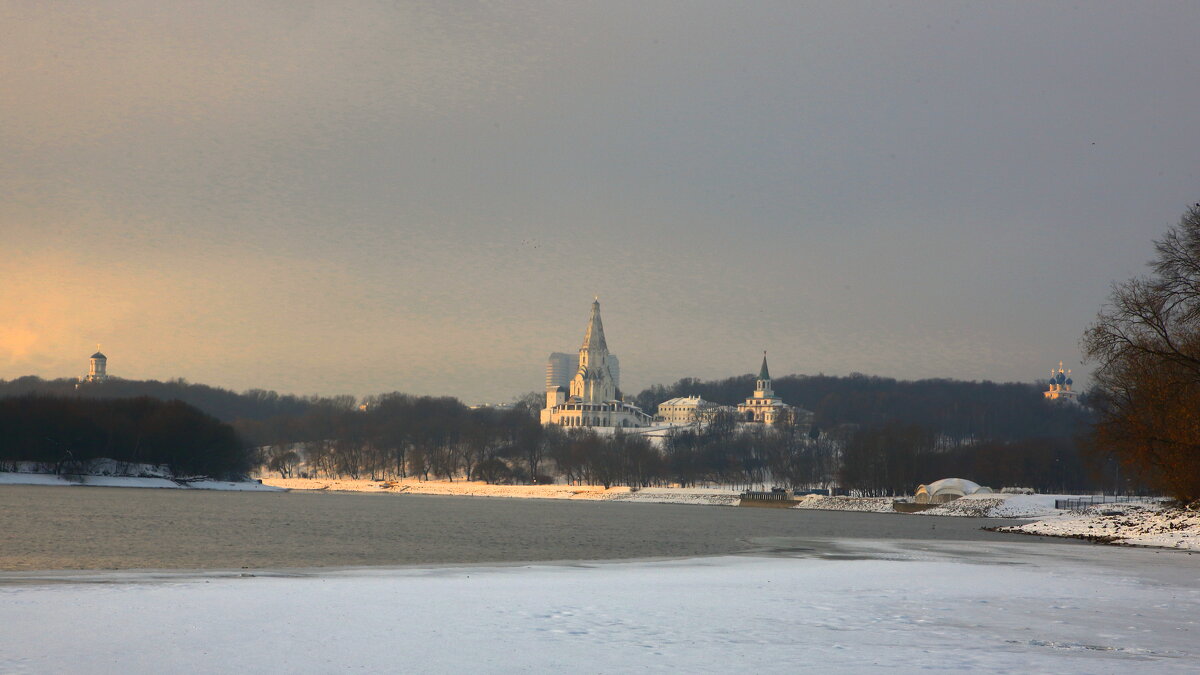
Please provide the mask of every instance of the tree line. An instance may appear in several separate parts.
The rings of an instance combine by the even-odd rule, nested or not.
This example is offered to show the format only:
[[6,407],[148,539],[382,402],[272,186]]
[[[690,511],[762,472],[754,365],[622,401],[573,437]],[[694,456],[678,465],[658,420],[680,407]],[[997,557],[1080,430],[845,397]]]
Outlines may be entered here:
[[840,483],[866,495],[883,496],[911,494],[916,485],[947,477],[962,477],[993,488],[1010,487],[1030,488],[1041,493],[1115,492],[1139,491],[1144,488],[1126,476],[1125,482],[1113,465],[1086,452],[1080,438],[1042,438],[1007,441],[993,439],[970,445],[947,445],[933,430],[901,421],[894,421],[880,425],[857,429],[848,434],[838,463]]
[[9,380],[0,380],[0,399],[31,394],[88,399],[107,399],[148,397],[164,401],[178,400],[200,409],[224,422],[232,422],[239,419],[259,420],[282,415],[300,415],[321,398],[284,395],[269,390],[253,389],[240,393],[208,385],[191,383],[181,379],[165,381],[149,380],[128,380],[114,377],[98,382],[82,382],[68,377],[48,380],[33,376],[27,376]]
[[[1043,401],[1038,384],[1020,383],[967,382],[944,379],[909,381],[856,374],[844,377],[820,375],[791,375],[772,380],[775,391],[786,401],[813,411],[818,428],[831,430],[845,425],[876,426],[898,419],[932,429],[950,441],[971,443],[986,439],[1015,440],[1046,437],[1057,438],[1074,436],[1091,425],[1092,418],[1087,407],[1059,406]],[[125,398],[145,396],[162,400],[182,400],[225,422],[259,422],[282,418],[302,418],[315,408],[350,408],[371,401],[373,397],[360,401],[350,396],[296,396],[255,388],[241,393],[179,379],[164,381],[111,378],[105,382],[79,383],[73,379],[46,380],[31,375],[0,383],[0,398],[36,394],[90,398]],[[718,380],[682,379],[671,385],[654,385],[636,395],[635,403],[652,414],[660,402],[677,396],[696,395],[719,404],[732,405],[743,401],[754,388],[754,376],[750,374]],[[523,407],[540,408],[541,395],[523,398]]]
[[394,393],[370,398],[359,407],[350,399],[330,399],[314,404],[305,414],[237,424],[239,432],[259,447],[261,467],[282,477],[346,477],[377,480],[402,479],[480,480],[492,483],[565,483],[639,487],[674,485],[782,486],[802,489],[840,487],[872,495],[911,494],[918,484],[956,475],[995,487],[1017,486],[1046,491],[1096,490],[1113,487],[1105,466],[1091,466],[1072,438],[1046,438],[1009,441],[995,439],[971,444],[951,443],[937,430],[896,420],[868,427],[845,425],[823,431],[784,424],[739,426],[734,413],[718,412],[705,427],[678,429],[656,443],[635,430],[610,434],[585,429],[540,426],[532,399],[508,409],[471,409],[452,398],[423,397]]
[[[721,415],[704,429],[679,432],[657,445],[637,435],[608,436],[541,427],[536,420],[542,397],[531,393],[508,409],[471,409],[455,399],[390,393],[359,400],[352,396],[296,397],[258,389],[240,393],[178,380],[163,382],[114,379],[78,386],[74,380],[42,380],[33,376],[0,383],[0,398],[36,392],[97,401],[130,396],[175,397],[230,423],[247,447],[255,448],[254,462],[282,476],[312,475],[363,478],[475,479],[496,482],[541,482],[560,480],[611,485],[777,484],[798,487],[840,486],[872,494],[909,494],[917,484],[954,475],[992,486],[1017,485],[1043,490],[1127,489],[1132,470],[1122,474],[1101,456],[1084,456],[1076,439],[1091,428],[1090,409],[1045,401],[1037,384],[924,380],[913,382],[861,375],[845,377],[791,375],[774,380],[774,389],[787,401],[815,411],[812,433],[780,427],[770,430],[738,427],[730,415]],[[753,375],[710,381],[687,379],[646,389],[635,398],[647,411],[674,396],[696,395],[721,404],[739,403],[754,387]]]
[[263,420],[239,420],[234,425],[248,441],[259,448],[263,467],[286,478],[304,474],[377,479],[416,477],[422,479],[490,478],[496,480],[534,480],[539,475],[542,459],[540,437],[543,431],[528,407],[470,409],[455,398],[412,396],[396,392],[367,398],[360,404],[352,397],[336,397],[314,400],[306,411],[298,415],[282,415]]
[[[1034,383],[1015,383],[973,382],[939,379],[907,381],[855,373],[845,377],[818,375],[788,375],[772,380],[773,390],[786,402],[814,412],[814,422],[820,429],[836,429],[844,426],[873,427],[899,420],[933,430],[945,441],[955,444],[994,440],[1013,441],[1026,439],[1074,437],[1088,428],[1094,419],[1087,406],[1065,406],[1044,400],[1045,386]],[[698,395],[705,400],[724,405],[734,405],[746,399],[754,389],[755,375],[748,374],[724,379],[707,381],[687,377],[670,386],[656,385],[639,392],[634,401],[645,410],[653,411],[659,402],[679,396]]]
[[231,426],[181,401],[164,401],[148,397],[116,399],[27,395],[0,399],[0,464],[11,470],[19,462],[36,462],[58,473],[85,473],[90,462],[103,458],[131,464],[167,465],[176,476],[242,477],[252,468],[253,454],[238,437]]

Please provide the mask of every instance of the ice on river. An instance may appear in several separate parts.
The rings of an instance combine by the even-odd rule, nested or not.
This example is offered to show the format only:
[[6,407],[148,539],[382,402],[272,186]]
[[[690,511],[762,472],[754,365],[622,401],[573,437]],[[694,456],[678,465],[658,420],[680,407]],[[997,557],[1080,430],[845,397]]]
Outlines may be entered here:
[[1088,547],[1074,547],[1072,557],[1057,558],[1044,546],[1034,555],[1005,556],[1001,547],[985,556],[965,557],[917,552],[897,544],[878,544],[872,556],[730,557],[597,564],[328,571],[297,574],[68,574],[54,582],[9,575],[0,589],[0,672],[488,672],[568,670],[574,672],[722,672],[979,670],[989,672],[1193,672],[1200,661],[1200,588],[1194,582],[1197,565],[1183,552],[1158,552],[1157,565],[1171,574],[1142,574],[1146,551],[1108,553],[1108,565],[1087,564]]

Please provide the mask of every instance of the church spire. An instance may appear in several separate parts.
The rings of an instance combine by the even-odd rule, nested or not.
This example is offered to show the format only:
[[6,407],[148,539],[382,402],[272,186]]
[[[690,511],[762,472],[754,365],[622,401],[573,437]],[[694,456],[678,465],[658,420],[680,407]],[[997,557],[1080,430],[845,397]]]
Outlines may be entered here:
[[607,347],[600,315],[600,304],[597,297],[593,303],[590,320],[584,337],[581,349],[590,350],[602,350],[607,351]]
[[766,352],[764,349],[764,354],[762,364],[758,378],[760,380],[769,380],[771,379],[769,374],[767,362]]

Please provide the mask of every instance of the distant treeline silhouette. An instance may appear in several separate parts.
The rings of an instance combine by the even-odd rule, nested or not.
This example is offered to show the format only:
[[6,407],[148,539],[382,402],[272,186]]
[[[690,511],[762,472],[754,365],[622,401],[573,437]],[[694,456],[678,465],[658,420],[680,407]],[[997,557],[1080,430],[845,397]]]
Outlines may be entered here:
[[35,376],[27,376],[8,381],[0,380],[0,398],[32,394],[54,395],[96,399],[131,398],[144,396],[162,400],[181,400],[225,422],[241,419],[259,420],[281,415],[303,414],[317,397],[305,398],[258,389],[252,389],[240,394],[233,391],[201,384],[191,384],[182,379],[166,381],[111,378],[102,382],[79,382],[74,379],[45,380]]
[[[819,428],[831,430],[846,426],[871,427],[894,422],[916,425],[933,431],[952,444],[1033,439],[1074,437],[1091,425],[1094,417],[1088,408],[1046,401],[1041,394],[1043,388],[1031,383],[972,382],[943,379],[908,381],[852,373],[848,377],[791,375],[772,380],[773,390],[787,403],[814,411],[814,422]],[[749,374],[720,380],[704,381],[692,378],[682,379],[670,386],[656,385],[642,391],[635,398],[638,405],[651,411],[660,402],[674,397],[694,395],[715,403],[731,405],[744,401],[754,389],[755,376]]]
[[[1075,439],[1089,428],[1088,408],[1045,401],[1036,385],[928,380],[913,382],[857,375],[849,377],[787,376],[774,380],[775,391],[787,401],[815,411],[815,429],[739,429],[732,415],[722,415],[705,429],[678,433],[659,448],[635,434],[613,437],[541,427],[536,418],[543,397],[531,392],[510,409],[471,409],[455,399],[390,393],[359,400],[349,396],[299,398],[255,389],[241,394],[202,385],[116,380],[74,388],[74,381],[28,378],[0,383],[0,396],[30,388],[38,391],[64,389],[79,399],[157,392],[168,393],[229,421],[248,445],[258,448],[256,463],[283,476],[299,475],[366,478],[476,479],[492,482],[567,482],[639,486],[674,484],[785,485],[796,487],[841,486],[873,495],[911,493],[917,484],[957,475],[991,486],[1023,486],[1050,492],[1123,488],[1114,466],[1085,463]],[[682,380],[673,385],[650,387],[636,397],[650,411],[667,398],[693,394],[725,405],[741,401],[754,386],[752,375],[716,381]]]
[[0,399],[0,463],[10,467],[20,461],[40,463],[60,473],[75,473],[86,470],[89,461],[105,458],[127,463],[166,465],[178,476],[204,476],[226,478],[244,476],[251,467],[253,454],[240,440],[231,426],[179,400],[164,401],[144,396],[119,399],[94,399],[30,394]]
[[1045,437],[1008,441],[1000,439],[954,443],[934,429],[895,421],[870,426],[844,425],[823,431],[792,427],[739,426],[733,413],[718,414],[705,428],[679,431],[658,447],[636,432],[611,436],[580,429],[540,426],[533,397],[510,410],[470,409],[453,398],[418,397],[395,393],[368,399],[365,409],[331,399],[313,405],[305,414],[239,424],[239,430],[261,447],[263,467],[284,477],[345,477],[381,480],[405,478],[457,480],[468,479],[499,483],[558,482],[639,487],[710,484],[740,486],[775,485],[802,488],[842,487],[870,495],[911,494],[918,484],[957,475],[994,487],[1017,486],[1048,492],[1116,489],[1114,467],[1086,464],[1073,437]]

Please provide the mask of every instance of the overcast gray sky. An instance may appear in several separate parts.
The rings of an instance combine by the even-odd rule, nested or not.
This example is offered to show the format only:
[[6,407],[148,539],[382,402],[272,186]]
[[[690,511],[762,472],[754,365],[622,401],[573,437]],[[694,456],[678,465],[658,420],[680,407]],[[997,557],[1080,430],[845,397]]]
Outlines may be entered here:
[[99,342],[115,375],[322,394],[404,391],[500,402],[542,386],[546,354],[579,348],[593,295],[601,297],[609,347],[621,357],[623,388],[752,372],[766,348],[774,375],[860,372],[906,378],[1034,380],[1061,359],[1078,366],[1078,339],[1116,281],[1141,273],[1157,238],[1199,197],[1200,3],[821,2],[367,3],[1,2],[0,24],[0,378],[80,376]]

